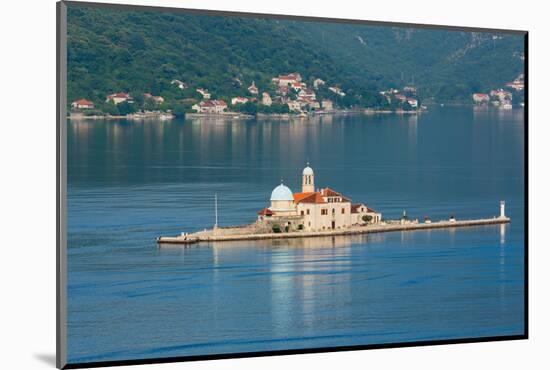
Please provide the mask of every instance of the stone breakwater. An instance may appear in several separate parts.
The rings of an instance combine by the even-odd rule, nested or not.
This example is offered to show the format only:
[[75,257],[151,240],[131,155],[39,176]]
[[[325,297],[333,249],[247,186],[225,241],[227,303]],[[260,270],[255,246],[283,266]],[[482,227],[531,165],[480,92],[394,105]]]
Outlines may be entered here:
[[209,230],[209,232],[202,232],[172,237],[161,237],[157,238],[158,245],[167,244],[192,244],[202,242],[208,242],[250,240],[283,239],[346,235],[351,235],[399,231],[409,231],[431,229],[466,227],[503,224],[511,222],[509,217],[495,217],[495,218],[466,220],[446,221],[442,221],[427,223],[395,223],[377,224],[365,226],[354,226],[349,228],[343,229],[316,231],[301,231],[281,233],[257,233],[245,234],[223,235],[216,235],[216,230]]

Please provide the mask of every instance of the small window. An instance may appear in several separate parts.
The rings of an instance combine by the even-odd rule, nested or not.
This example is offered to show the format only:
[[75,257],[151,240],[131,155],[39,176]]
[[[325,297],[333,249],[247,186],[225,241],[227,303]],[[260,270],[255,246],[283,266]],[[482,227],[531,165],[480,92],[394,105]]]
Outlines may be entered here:
[[307,211],[307,215],[310,215],[310,209],[307,209],[306,213]]
[[335,214],[335,210],[333,207],[332,212],[333,216]]
[[328,210],[326,209],[322,209],[321,211],[321,215],[328,215]]
[[342,214],[345,214],[345,208],[342,208],[341,211]]
[[304,211],[302,209],[301,214],[303,217],[304,215]]

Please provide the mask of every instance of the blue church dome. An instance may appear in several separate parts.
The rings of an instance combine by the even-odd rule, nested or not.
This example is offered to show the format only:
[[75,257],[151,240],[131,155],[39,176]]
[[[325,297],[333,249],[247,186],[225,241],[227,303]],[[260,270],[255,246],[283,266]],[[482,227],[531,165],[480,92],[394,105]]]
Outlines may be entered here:
[[293,195],[291,191],[288,187],[281,183],[280,185],[275,188],[272,192],[270,200],[273,201],[293,201]]

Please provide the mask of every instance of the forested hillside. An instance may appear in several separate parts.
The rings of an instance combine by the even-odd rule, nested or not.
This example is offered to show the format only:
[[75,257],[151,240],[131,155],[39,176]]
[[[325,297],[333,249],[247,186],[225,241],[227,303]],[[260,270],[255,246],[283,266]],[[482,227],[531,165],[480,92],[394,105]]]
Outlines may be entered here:
[[379,75],[385,87],[415,84],[424,98],[433,97],[439,101],[446,101],[465,98],[469,99],[472,93],[501,87],[523,72],[523,36],[450,31],[442,30],[402,28],[286,21],[287,26],[301,35],[302,39],[309,44],[330,49],[334,54],[339,55],[338,61],[344,63],[351,69],[361,72]]
[[[272,76],[298,71],[306,79],[321,78],[331,85],[342,87],[347,93],[347,105],[375,106],[383,101],[378,90],[392,86],[399,88],[414,81],[423,97],[434,97],[436,101],[465,100],[475,91],[501,87],[523,70],[523,42],[521,37],[472,33],[273,20],[130,11],[118,11],[71,5],[68,12],[68,101],[84,97],[95,102],[103,102],[106,95],[117,91],[146,92],[163,96],[168,102],[193,96],[197,87],[208,89],[215,98],[225,98],[246,93],[246,89],[253,80],[261,91],[268,89]],[[192,88],[183,91],[169,83],[174,79],[183,81]]]

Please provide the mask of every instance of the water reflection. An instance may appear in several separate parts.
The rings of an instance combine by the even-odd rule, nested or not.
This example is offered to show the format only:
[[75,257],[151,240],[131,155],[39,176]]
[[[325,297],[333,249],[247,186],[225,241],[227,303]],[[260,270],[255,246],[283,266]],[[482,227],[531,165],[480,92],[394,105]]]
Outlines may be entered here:
[[[69,351],[72,359],[109,359],[143,348],[143,357],[169,356],[409,341],[421,338],[442,339],[517,334],[523,331],[523,125],[520,113],[476,112],[469,108],[444,108],[416,117],[384,116],[362,117],[321,117],[308,121],[252,121],[70,122],[68,129],[69,279]],[[258,209],[265,207],[274,186],[283,178],[293,191],[300,188],[300,172],[308,158],[316,171],[316,186],[328,186],[383,213],[384,218],[398,218],[405,208],[410,218],[448,219],[451,212],[459,218],[492,216],[500,199],[506,199],[512,224],[503,226],[283,240],[202,244],[184,248],[175,246],[156,248],[155,237],[210,227],[214,221],[213,196],[218,193],[221,226],[253,222]]]

